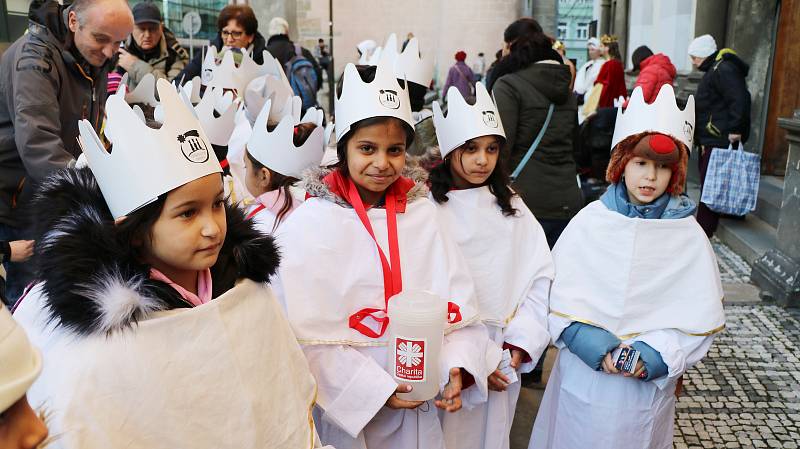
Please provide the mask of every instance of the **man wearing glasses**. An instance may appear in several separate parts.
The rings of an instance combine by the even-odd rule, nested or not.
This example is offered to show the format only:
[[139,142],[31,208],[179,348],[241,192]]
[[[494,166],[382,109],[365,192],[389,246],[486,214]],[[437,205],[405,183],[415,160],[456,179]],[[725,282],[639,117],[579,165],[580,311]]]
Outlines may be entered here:
[[[25,239],[30,233],[22,211],[38,183],[50,173],[73,164],[81,151],[77,141],[79,119],[88,119],[99,133],[102,129],[103,111],[106,95],[107,76],[121,43],[133,30],[132,12],[124,0],[74,0],[71,5],[61,5],[57,0],[33,0],[30,6],[28,31],[6,50],[0,60],[0,240],[12,241]],[[15,301],[31,278],[30,268],[20,263],[6,263],[7,277],[6,295],[9,301]]]
[[161,13],[157,6],[151,2],[140,2],[133,7],[133,14],[135,26],[133,32],[120,50],[117,72],[121,74],[128,73],[128,91],[132,91],[146,74],[151,73],[157,78],[165,78],[171,82],[184,68],[189,59],[188,53],[178,42],[173,33],[164,26]]

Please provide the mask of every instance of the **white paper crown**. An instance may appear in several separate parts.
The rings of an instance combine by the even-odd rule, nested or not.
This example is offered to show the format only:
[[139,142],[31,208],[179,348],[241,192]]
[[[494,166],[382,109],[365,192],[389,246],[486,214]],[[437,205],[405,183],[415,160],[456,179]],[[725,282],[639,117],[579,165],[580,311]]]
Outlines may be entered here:
[[200,92],[202,82],[201,81],[199,76],[195,76],[194,78],[183,85],[182,90],[190,100],[191,104],[195,105],[199,103],[201,99]]
[[[212,144],[219,146],[227,146],[234,129],[236,113],[238,109],[238,105],[233,103],[231,92],[224,93],[223,89],[208,87],[203,97],[195,108],[195,110],[203,128]],[[215,117],[215,110],[222,115]]]
[[79,140],[89,166],[94,174],[111,212],[115,219],[126,215],[157,199],[161,195],[194,180],[213,173],[221,172],[221,168],[199,121],[187,106],[171,84],[163,79],[159,79],[156,86],[165,112],[165,121],[159,130],[147,127],[128,105],[120,95],[109,96],[106,105],[106,134],[114,145],[111,154],[106,149],[88,120],[79,121],[80,136]]
[[629,136],[645,132],[655,132],[668,135],[682,142],[691,150],[693,138],[695,121],[695,114],[694,97],[690,95],[684,109],[680,110],[676,103],[673,87],[666,83],[661,88],[654,102],[648,105],[645,101],[641,87],[636,87],[628,103],[626,110],[618,109],[612,142],[612,151],[617,144]]
[[[125,94],[125,101],[131,104],[146,104],[155,107],[158,103],[155,96],[156,79],[150,72],[142,77],[141,81],[137,85],[134,90]],[[125,73],[120,82],[120,86],[127,86],[129,74]]]
[[426,87],[429,86],[433,78],[434,67],[432,61],[428,58],[421,56],[419,49],[419,42],[417,38],[412,38],[398,58],[395,64],[395,73],[398,79],[404,79]]
[[[252,133],[247,145],[248,152],[259,162],[265,166],[285,176],[301,179],[303,170],[320,165],[324,152],[324,131],[322,127],[323,111],[315,108],[310,108],[301,120],[299,109],[283,117],[271,133],[266,128],[272,100],[268,100],[264,107],[257,117]],[[302,145],[298,147],[294,145],[293,138],[295,125],[307,122],[315,123],[316,127]]]
[[[221,62],[218,65],[216,61],[218,54],[216,48],[210,45],[202,66],[202,74],[201,79],[204,86],[236,90],[241,96],[249,82],[258,77],[268,73],[270,68],[265,64],[258,65],[247,52],[242,52],[242,58],[240,63],[237,68],[234,58],[233,51],[229,50],[224,52]],[[266,62],[272,56],[264,49],[264,61]]]
[[282,109],[294,95],[291,87],[281,69],[279,76],[269,74],[256,78],[249,83],[244,94],[244,100],[248,119],[254,121],[268,99],[274,106],[270,112],[269,121],[276,122],[289,112]]
[[469,105],[456,88],[451,86],[447,93],[448,110],[445,116],[438,101],[433,103],[433,118],[442,157],[443,158],[470,139],[488,135],[497,135],[505,138],[504,129],[496,106],[493,100],[482,83],[476,83],[476,100],[474,105]]
[[382,56],[376,70],[374,79],[370,82],[366,83],[362,80],[355,65],[349,63],[344,70],[341,95],[335,97],[336,133],[337,143],[349,131],[352,125],[361,120],[374,117],[394,117],[403,121],[413,128],[410,104],[407,87],[401,87],[394,73],[393,62],[387,56]]

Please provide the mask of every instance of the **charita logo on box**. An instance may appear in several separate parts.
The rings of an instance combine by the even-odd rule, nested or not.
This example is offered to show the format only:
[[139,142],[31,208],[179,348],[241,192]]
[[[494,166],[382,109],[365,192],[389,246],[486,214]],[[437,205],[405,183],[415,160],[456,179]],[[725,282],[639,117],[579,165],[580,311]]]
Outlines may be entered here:
[[379,100],[381,104],[385,107],[389,109],[398,109],[400,106],[400,101],[396,91],[392,90],[380,90],[379,96]]
[[426,344],[425,339],[413,339],[401,337],[396,337],[394,343],[395,355],[394,360],[396,378],[408,381],[425,381],[425,350]]
[[195,163],[205,163],[209,158],[209,151],[207,145],[200,137],[198,130],[191,130],[177,136],[177,141],[179,142],[181,150],[186,159]]
[[498,127],[498,123],[494,112],[492,111],[483,111],[482,114],[485,125],[491,128],[496,128]]

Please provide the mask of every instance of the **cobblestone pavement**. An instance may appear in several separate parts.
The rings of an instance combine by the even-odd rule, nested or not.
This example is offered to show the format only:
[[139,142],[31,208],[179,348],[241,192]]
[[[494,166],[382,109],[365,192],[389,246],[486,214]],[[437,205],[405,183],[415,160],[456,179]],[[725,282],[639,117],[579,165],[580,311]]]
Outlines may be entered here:
[[[756,297],[751,304],[733,304],[725,306],[727,326],[725,331],[717,338],[707,357],[684,376],[684,391],[676,406],[675,448],[800,448],[800,361],[798,357],[800,346],[800,310],[788,310],[778,306],[760,303]],[[749,282],[750,269],[746,263],[722,243],[715,239],[711,242],[717,254],[723,283]]]

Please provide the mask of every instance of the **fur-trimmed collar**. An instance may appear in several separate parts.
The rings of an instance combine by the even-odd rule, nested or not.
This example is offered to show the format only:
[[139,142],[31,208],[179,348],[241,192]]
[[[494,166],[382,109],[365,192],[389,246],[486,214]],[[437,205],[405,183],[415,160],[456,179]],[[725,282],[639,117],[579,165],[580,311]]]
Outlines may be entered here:
[[[309,196],[321,198],[334,203],[343,207],[351,208],[350,204],[342,198],[331,191],[328,186],[323,180],[324,177],[331,173],[334,169],[322,167],[307,170],[301,182],[301,186]],[[427,172],[423,169],[419,167],[409,167],[407,164],[403,171],[402,176],[412,179],[415,184],[407,193],[407,203],[409,204],[421,198],[426,198],[428,194],[427,181]]]
[[[148,266],[138,261],[129,242],[119,241],[112,217],[93,174],[88,168],[59,170],[42,182],[31,205],[34,216],[36,242],[34,264],[45,295],[50,319],[78,334],[108,333],[128,327],[158,311],[188,306],[173,288],[162,282],[150,279]],[[272,237],[258,232],[239,208],[226,205],[227,233],[216,264],[211,268],[214,299],[232,288],[238,279],[245,278],[264,283],[276,272],[279,262],[279,254]]]

